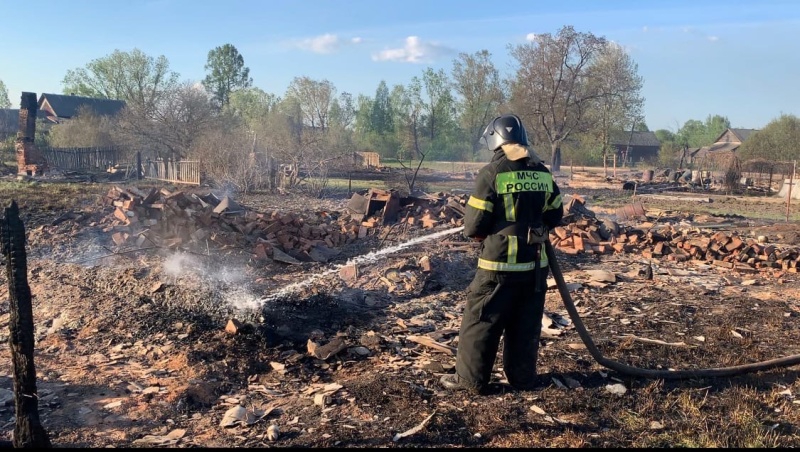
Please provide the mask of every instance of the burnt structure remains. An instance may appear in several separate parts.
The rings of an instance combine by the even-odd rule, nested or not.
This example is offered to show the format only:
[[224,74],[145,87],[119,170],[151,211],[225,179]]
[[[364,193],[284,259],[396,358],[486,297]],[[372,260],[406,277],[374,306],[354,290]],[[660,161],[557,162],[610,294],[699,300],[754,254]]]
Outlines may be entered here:
[[30,176],[44,174],[47,166],[46,161],[42,153],[35,145],[35,135],[37,112],[38,106],[36,94],[29,92],[22,92],[19,114],[19,129],[16,140],[15,145],[16,156],[18,165],[18,174],[22,174]]

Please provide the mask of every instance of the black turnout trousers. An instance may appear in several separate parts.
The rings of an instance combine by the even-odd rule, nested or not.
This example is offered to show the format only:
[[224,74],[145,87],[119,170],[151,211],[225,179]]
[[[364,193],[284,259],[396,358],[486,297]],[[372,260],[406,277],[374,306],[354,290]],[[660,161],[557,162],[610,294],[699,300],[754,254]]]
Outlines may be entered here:
[[536,367],[549,268],[539,269],[539,290],[535,290],[535,270],[522,272],[501,272],[478,269],[466,292],[467,300],[461,323],[457,350],[456,373],[461,384],[471,389],[484,390],[488,385],[501,337],[504,341],[503,364],[505,374],[512,387],[525,388],[536,385]]

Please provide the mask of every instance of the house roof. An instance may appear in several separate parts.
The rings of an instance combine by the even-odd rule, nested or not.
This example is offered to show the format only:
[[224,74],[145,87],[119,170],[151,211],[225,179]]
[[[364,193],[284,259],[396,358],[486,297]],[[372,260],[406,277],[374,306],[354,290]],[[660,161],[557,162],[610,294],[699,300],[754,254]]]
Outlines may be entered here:
[[717,143],[728,131],[732,132],[735,137],[738,138],[740,143],[745,141],[751,134],[757,131],[757,129],[728,128],[721,133],[715,140]]
[[616,145],[627,146],[630,139],[630,146],[652,146],[659,147],[661,144],[653,131],[610,131],[609,144]]
[[70,95],[66,95],[43,93],[38,100],[39,108],[42,109],[45,99],[58,118],[70,118],[76,115],[80,107],[85,106],[89,108],[96,114],[102,116],[110,116],[114,115],[124,108],[126,102],[118,100],[99,98],[94,98]]
[[748,129],[734,128],[729,129],[739,138],[741,142],[743,142],[753,133],[757,131],[757,129]]

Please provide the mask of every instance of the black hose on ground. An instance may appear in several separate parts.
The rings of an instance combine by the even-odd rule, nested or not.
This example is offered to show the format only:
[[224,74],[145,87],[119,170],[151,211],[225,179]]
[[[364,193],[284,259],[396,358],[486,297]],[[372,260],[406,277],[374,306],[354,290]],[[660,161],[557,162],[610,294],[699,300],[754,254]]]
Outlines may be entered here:
[[727,377],[749,373],[758,372],[780,367],[787,367],[800,364],[800,355],[792,355],[775,359],[743,365],[726,367],[688,370],[675,370],[643,369],[624,364],[604,357],[592,340],[581,319],[568,290],[567,286],[555,255],[555,251],[550,241],[545,241],[545,248],[551,270],[564,304],[579,335],[591,355],[600,365],[623,374],[639,377],[654,379],[668,379],[672,380],[698,378],[710,378]]

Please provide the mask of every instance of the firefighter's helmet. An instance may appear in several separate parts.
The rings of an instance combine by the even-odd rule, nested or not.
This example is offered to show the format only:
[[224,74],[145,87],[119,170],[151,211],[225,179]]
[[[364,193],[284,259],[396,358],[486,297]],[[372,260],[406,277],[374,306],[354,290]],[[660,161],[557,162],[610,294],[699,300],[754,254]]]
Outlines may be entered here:
[[512,143],[528,146],[529,144],[526,130],[518,116],[512,114],[500,116],[495,118],[488,124],[481,137],[480,142],[486,146],[489,151],[497,151],[502,145]]

